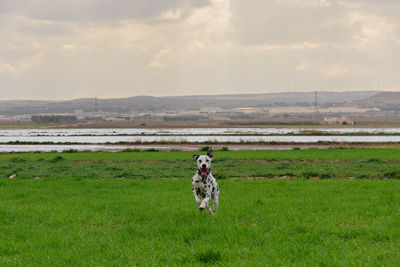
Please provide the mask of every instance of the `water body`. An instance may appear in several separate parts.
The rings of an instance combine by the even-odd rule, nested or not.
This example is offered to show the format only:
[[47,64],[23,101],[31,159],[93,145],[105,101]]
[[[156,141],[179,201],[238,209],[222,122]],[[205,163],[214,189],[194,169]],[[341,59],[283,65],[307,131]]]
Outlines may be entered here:
[[81,151],[85,150],[94,151],[111,151],[109,152],[119,151],[123,150],[127,148],[126,146],[118,146],[112,145],[114,146],[100,145],[38,145],[0,145],[0,153],[11,152],[28,152],[37,151],[46,152],[57,151],[59,152],[72,149]]
[[80,136],[91,135],[100,136],[111,135],[115,136],[122,135],[240,135],[253,134],[263,135],[286,134],[299,134],[311,131],[333,134],[363,133],[376,134],[400,134],[400,128],[311,128],[313,129],[307,128],[170,128],[149,129],[133,128],[120,129],[14,129],[0,130],[0,137],[18,137],[41,136]]
[[98,136],[111,135],[184,135],[224,135],[247,134],[277,134],[300,133],[300,130],[285,128],[267,128],[263,129],[259,128],[170,128],[149,129],[133,128],[123,128],[119,129],[26,129],[4,130],[0,130],[0,136],[75,136],[94,135]]
[[127,143],[151,143],[155,142],[168,143],[203,143],[207,142],[224,143],[246,143],[265,142],[306,143],[329,142],[365,142],[369,143],[376,142],[400,142],[400,136],[393,136],[388,136],[27,136],[15,137],[11,136],[4,137],[0,137],[0,143],[18,142],[47,143],[74,143],[78,144],[80,143],[95,144],[118,143],[122,142]]
[[[270,128],[190,128],[186,129],[43,129],[34,129],[0,130],[0,148],[0,152],[23,151],[50,151],[55,150],[60,151],[70,149],[98,151],[96,150],[117,151],[125,149],[128,146],[118,145],[119,142],[134,143],[137,149],[140,144],[153,143],[150,147],[159,148],[157,143],[193,143],[191,144],[212,142],[219,143],[234,143],[238,144],[264,142],[267,143],[275,142],[282,143],[301,143],[317,144],[321,142],[362,143],[381,143],[400,142],[400,128],[327,128],[311,129],[313,131],[318,131],[322,133],[337,134],[353,133],[351,134],[363,133],[378,134],[376,135],[352,135],[348,136],[344,135],[300,135],[305,131],[310,131],[310,129]],[[16,145],[6,143],[20,141],[21,142],[44,143],[55,143],[53,144]],[[379,135],[380,133],[385,134],[395,134],[399,133],[399,135]],[[143,146],[143,148],[149,148],[149,146]],[[253,135],[258,133],[258,137]],[[289,135],[291,134],[301,134],[299,135]]]

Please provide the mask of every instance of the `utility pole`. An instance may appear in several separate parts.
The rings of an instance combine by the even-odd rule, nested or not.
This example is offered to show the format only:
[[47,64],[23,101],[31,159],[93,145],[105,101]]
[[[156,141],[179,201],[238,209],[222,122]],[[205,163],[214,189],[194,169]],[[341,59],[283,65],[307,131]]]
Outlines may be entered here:
[[316,90],[314,93],[314,114],[313,116],[315,120],[319,120],[318,102],[318,94]]
[[95,96],[94,109],[95,112],[98,112],[98,107],[97,96]]
[[317,91],[315,91],[315,103],[314,104],[316,110],[318,106],[318,104]]

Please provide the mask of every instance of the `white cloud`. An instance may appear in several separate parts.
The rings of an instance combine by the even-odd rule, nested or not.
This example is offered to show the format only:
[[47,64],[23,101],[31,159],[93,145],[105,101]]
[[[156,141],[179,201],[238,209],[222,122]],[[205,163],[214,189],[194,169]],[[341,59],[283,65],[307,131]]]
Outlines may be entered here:
[[259,52],[262,51],[276,50],[285,51],[291,51],[309,49],[314,49],[318,48],[322,45],[316,42],[312,43],[304,42],[302,43],[282,44],[275,44],[267,45],[269,44],[261,45],[254,45],[248,46],[249,49],[255,51]]
[[153,56],[152,60],[149,64],[150,67],[155,68],[161,68],[166,67],[167,63],[168,65],[167,61],[171,60],[172,57],[173,59],[173,55],[171,51],[168,47],[167,47],[160,50]]
[[183,14],[182,15],[183,11],[181,8],[177,8],[179,9],[170,9],[162,13],[159,17],[162,20],[176,20],[181,19]]
[[[65,2],[60,7],[46,0],[38,0],[44,5],[34,5],[30,0],[7,2],[11,7],[0,15],[2,30],[0,34],[0,90],[0,94],[17,95],[33,88],[36,96],[66,98],[77,95],[81,96],[140,95],[233,93],[242,92],[264,92],[269,89],[286,90],[292,88],[287,84],[298,84],[300,88],[313,90],[312,85],[328,89],[337,88],[364,89],[375,88],[378,83],[400,83],[397,71],[400,67],[400,63],[396,60],[400,55],[400,21],[397,2],[390,0],[380,4],[371,0],[346,1],[336,0],[219,0],[201,1],[200,6],[191,0],[157,0],[158,5],[153,7],[148,1],[122,1],[113,9],[107,1],[96,2],[92,0]],[[76,14],[71,12],[78,6],[82,8]],[[99,12],[89,13],[94,7],[99,7]],[[133,6],[137,9],[133,11],[123,9]]]
[[396,36],[395,29],[396,25],[395,22],[391,22],[388,18],[357,11],[349,14],[350,21],[354,23],[361,23],[361,31],[353,37],[357,42],[359,46],[364,46],[371,42],[382,41],[396,41],[398,37]]
[[34,68],[40,60],[40,55],[39,55],[32,57],[23,59],[13,62],[1,62],[0,60],[0,75],[8,75],[6,74],[14,75],[18,75],[28,70],[30,70]]
[[43,0],[17,0],[3,0],[0,2],[1,6],[0,13],[8,13],[19,14],[41,20],[45,20],[63,22],[94,22],[99,23],[121,20],[152,18],[156,17],[160,14],[169,9],[178,8],[183,5],[194,7],[204,6],[208,4],[208,0],[133,0],[119,0],[115,1],[103,0],[73,0],[65,1]]
[[324,66],[321,70],[321,73],[328,76],[338,76],[342,75],[347,74],[349,70],[345,64],[334,64],[332,65],[328,65]]
[[318,61],[304,61],[297,64],[295,68],[297,71],[317,74],[334,77],[336,76],[353,75],[359,76],[360,75],[371,75],[374,71],[366,65],[359,64],[352,62],[342,62],[334,63]]
[[62,46],[62,50],[72,51],[77,49],[76,48],[74,45],[70,44],[65,44]]

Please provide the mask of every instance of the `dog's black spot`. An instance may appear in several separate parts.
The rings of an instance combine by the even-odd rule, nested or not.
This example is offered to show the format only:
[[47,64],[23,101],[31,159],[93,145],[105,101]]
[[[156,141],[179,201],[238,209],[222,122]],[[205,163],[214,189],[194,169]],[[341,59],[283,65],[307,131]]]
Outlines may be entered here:
[[199,183],[198,179],[197,181],[196,179],[195,183]]

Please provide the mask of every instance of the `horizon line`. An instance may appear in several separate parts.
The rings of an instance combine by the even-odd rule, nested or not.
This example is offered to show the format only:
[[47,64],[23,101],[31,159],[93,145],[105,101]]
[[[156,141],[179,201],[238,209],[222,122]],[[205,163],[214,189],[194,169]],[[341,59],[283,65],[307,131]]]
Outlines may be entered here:
[[95,95],[92,97],[81,97],[66,99],[53,99],[31,98],[23,98],[5,99],[1,99],[0,102],[15,101],[36,101],[40,102],[41,101],[54,102],[71,101],[87,99],[109,100],[110,99],[123,99],[139,97],[167,98],[168,97],[198,97],[217,96],[240,95],[260,95],[277,94],[300,93],[312,93],[319,92],[323,93],[332,92],[338,93],[361,92],[400,92],[399,90],[377,90],[379,89],[374,90],[320,90],[298,91],[276,91],[261,93],[237,93],[215,94],[208,94],[200,95],[202,94],[197,95],[193,94],[185,95],[184,94],[180,95],[135,95],[131,96],[111,97],[99,97]]

